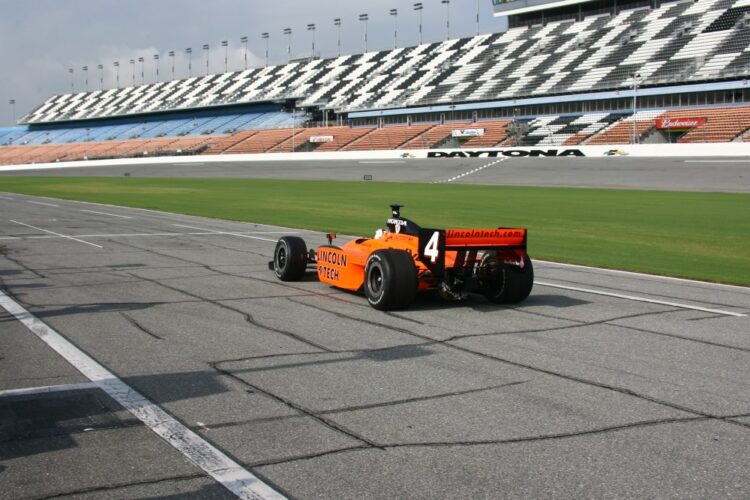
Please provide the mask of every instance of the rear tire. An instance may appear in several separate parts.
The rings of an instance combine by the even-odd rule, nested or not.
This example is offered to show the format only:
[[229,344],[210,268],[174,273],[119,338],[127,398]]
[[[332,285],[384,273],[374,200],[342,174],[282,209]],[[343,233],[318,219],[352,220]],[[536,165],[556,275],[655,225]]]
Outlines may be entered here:
[[281,281],[299,281],[305,272],[307,265],[307,250],[305,241],[302,238],[294,236],[284,236],[278,240],[274,252],[274,257],[273,261],[275,274]]
[[483,286],[483,292],[486,298],[491,302],[499,304],[513,304],[521,302],[528,297],[533,287],[534,274],[532,261],[527,255],[524,259],[524,267],[505,264],[494,255],[489,254],[482,262],[482,266],[487,266],[486,272],[488,276]]
[[390,310],[403,309],[413,302],[418,288],[416,267],[410,254],[403,250],[391,249],[386,249],[373,252],[368,259],[365,269],[364,291],[369,304],[377,310]]

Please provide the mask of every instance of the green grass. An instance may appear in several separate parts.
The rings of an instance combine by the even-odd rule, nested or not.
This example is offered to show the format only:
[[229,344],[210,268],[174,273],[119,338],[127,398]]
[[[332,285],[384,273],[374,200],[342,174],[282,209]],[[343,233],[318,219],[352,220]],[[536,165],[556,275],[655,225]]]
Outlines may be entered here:
[[390,202],[405,203],[404,215],[427,227],[475,227],[520,226],[529,228],[529,251],[532,257],[574,263],[744,285],[750,285],[750,194],[668,192],[621,190],[381,183],[231,179],[207,179],[0,177],[0,191],[152,209],[217,218],[354,234],[368,235],[384,224]]

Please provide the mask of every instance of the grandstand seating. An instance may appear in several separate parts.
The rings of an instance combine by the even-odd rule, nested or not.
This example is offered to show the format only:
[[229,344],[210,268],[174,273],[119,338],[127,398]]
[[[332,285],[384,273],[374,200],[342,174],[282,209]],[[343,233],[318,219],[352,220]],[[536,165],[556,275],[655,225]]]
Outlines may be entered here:
[[636,113],[612,124],[608,127],[604,128],[584,143],[588,145],[627,144],[633,142],[633,138],[640,138],[648,131],[654,128],[654,120],[663,113],[663,110],[650,110]]
[[669,110],[658,117],[673,119],[699,117],[706,118],[706,123],[689,130],[677,140],[681,143],[702,142],[729,142],[739,137],[750,128],[750,106],[741,107],[723,107],[682,110]]
[[343,151],[383,150],[398,149],[414,138],[430,129],[432,125],[419,124],[421,125],[403,126],[395,126],[372,129],[370,133],[366,134],[352,142],[342,148]]
[[[640,87],[747,77],[750,73],[750,28],[743,15],[748,9],[747,0],[702,0],[666,2],[656,9],[643,8],[623,10],[616,15],[591,15],[580,21],[557,21],[537,26],[512,28],[504,32],[392,50],[305,61],[235,72],[125,88],[54,96],[24,118],[27,123],[44,123],[75,119],[125,116],[148,112],[202,108],[220,105],[268,102],[297,97],[303,107],[317,107],[342,111],[444,103],[455,103],[573,93],[594,90],[619,90],[632,88],[634,74],[640,74]],[[258,128],[279,127],[272,121]]]
[[485,121],[474,124],[475,128],[484,128],[484,135],[471,138],[463,142],[461,146],[464,148],[476,148],[491,147],[503,144],[508,138],[508,125],[512,122],[508,120],[499,120],[497,121]]
[[597,113],[591,114],[564,116],[552,116],[537,118],[528,122],[528,131],[525,135],[524,144],[529,145],[550,146],[568,144],[579,144],[589,137],[622,118],[621,114]]
[[333,127],[329,129],[317,129],[320,135],[333,135],[333,141],[325,143],[320,143],[315,149],[316,152],[327,152],[341,150],[347,145],[360,138],[364,135],[369,133],[374,129],[359,127],[361,128],[341,127]]
[[292,129],[273,129],[269,130],[261,130],[228,148],[225,153],[262,153],[270,150],[291,137],[293,132]]
[[469,123],[456,122],[453,123],[434,126],[405,143],[402,147],[406,149],[427,149],[437,147],[451,136],[453,130],[471,127]]

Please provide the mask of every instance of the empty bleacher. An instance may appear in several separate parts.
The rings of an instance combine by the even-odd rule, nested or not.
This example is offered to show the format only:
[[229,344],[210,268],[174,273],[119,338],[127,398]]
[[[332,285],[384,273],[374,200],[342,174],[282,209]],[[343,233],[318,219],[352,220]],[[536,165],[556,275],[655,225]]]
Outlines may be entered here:
[[474,137],[462,142],[461,147],[466,148],[480,148],[493,147],[504,143],[508,138],[508,125],[512,122],[509,120],[499,120],[495,121],[485,121],[474,124],[474,128],[483,128],[485,133],[481,136]]
[[739,107],[725,107],[703,108],[680,110],[672,110],[664,112],[658,118],[668,119],[705,118],[705,123],[690,129],[677,140],[681,143],[691,143],[728,142],[737,139],[742,139],[742,135],[750,129],[750,106],[743,106]]
[[403,146],[408,142],[429,129],[432,125],[419,124],[421,125],[403,126],[392,126],[374,129],[369,133],[343,147],[342,150],[347,151],[380,150],[388,150],[397,149]]
[[410,140],[402,146],[403,148],[420,149],[428,149],[436,147],[451,137],[453,130],[468,128],[471,124],[463,122],[457,122],[446,124],[433,126],[429,129]]

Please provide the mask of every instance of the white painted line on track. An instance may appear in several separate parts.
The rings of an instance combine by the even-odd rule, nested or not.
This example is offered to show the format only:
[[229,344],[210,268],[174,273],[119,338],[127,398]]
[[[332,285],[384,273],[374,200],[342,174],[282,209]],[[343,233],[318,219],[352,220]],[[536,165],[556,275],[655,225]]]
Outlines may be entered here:
[[750,287],[744,287],[744,286],[710,282],[667,276],[612,269],[573,264],[548,261],[538,259],[534,259],[534,262],[539,262],[549,266],[585,269],[610,273],[621,274],[642,277],[653,278],[656,280],[663,280],[680,282],[698,285],[704,285],[714,287],[721,287],[733,289],[740,291],[750,292]]
[[131,219],[134,217],[109,213],[83,209],[78,210],[82,212],[109,216],[119,218],[127,219]]
[[51,234],[56,236],[86,244],[92,246],[96,247],[103,250],[103,247],[99,245],[86,241],[76,238],[71,236],[65,235],[51,231],[13,220],[9,221],[11,222],[31,228],[37,230]]
[[285,498],[250,472],[192,431],[187,428],[165,411],[137,392],[96,361],[66,339],[60,334],[37,318],[0,290],[0,306],[13,316],[90,380],[163,439],[218,482],[237,496],[244,499],[281,499]]
[[215,231],[203,228],[185,225],[177,224],[172,224],[173,226],[210,232],[214,234],[229,235],[239,237],[259,240],[271,242],[276,243],[277,240],[248,235],[246,234],[233,232]]
[[360,161],[357,163],[364,164],[401,164],[406,162],[402,160],[373,160],[371,161]]
[[52,207],[60,207],[60,205],[50,203],[33,201],[28,201],[28,203],[39,205],[47,206]]
[[534,283],[537,285],[599,295],[630,300],[647,303],[662,305],[723,315],[737,317],[745,317],[746,314],[723,310],[703,307],[686,304],[646,298],[642,297],[608,292],[599,290],[569,286],[535,280]]
[[9,200],[14,200],[14,198],[5,196],[0,196],[0,199]]
[[92,382],[87,383],[67,384],[49,386],[33,387],[16,389],[4,390],[0,391],[0,398],[31,395],[80,390],[99,388],[99,386]]

